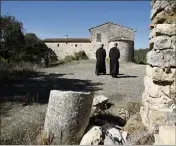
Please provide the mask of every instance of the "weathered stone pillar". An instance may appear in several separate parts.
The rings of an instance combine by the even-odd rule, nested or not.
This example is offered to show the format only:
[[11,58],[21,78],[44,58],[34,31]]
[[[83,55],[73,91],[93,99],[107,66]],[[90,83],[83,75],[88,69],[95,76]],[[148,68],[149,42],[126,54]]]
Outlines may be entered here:
[[148,65],[146,69],[146,75],[144,79],[145,90],[142,96],[142,101],[143,105],[140,110],[143,123],[147,126],[149,130],[153,131],[157,127],[161,125],[174,125],[175,121],[176,95],[176,1],[172,0],[152,0],[151,3],[152,8],[151,11],[151,23],[150,27],[151,29],[149,41],[151,51],[147,55],[147,59]]
[[90,112],[91,112],[92,102],[93,98],[91,93],[77,92],[69,91],[65,91],[51,90],[50,95],[49,102],[47,111],[45,121],[43,134],[46,134],[48,139],[51,141],[51,144],[64,145],[79,144],[80,141],[82,137],[89,122]]

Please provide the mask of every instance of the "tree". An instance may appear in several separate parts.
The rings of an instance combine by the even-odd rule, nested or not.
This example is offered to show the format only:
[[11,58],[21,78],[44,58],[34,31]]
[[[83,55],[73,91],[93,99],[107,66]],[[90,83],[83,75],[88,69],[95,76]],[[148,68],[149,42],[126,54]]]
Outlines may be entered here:
[[1,46],[1,52],[6,52],[7,55],[8,53],[8,59],[9,57],[14,59],[18,58],[18,55],[23,51],[25,42],[24,37],[23,30],[23,24],[15,19],[15,17],[11,16],[2,16],[0,17],[1,29],[1,40],[0,38]]

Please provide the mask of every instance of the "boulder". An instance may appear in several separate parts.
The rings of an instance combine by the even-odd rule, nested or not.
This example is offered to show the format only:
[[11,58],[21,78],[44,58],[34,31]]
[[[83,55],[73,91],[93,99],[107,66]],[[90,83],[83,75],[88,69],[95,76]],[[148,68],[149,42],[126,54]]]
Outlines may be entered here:
[[79,143],[82,137],[89,122],[89,118],[92,105],[93,98],[91,93],[82,92],[64,91],[55,90],[51,90],[50,95],[47,112],[46,115],[44,127],[44,134],[47,134],[47,138],[48,136],[49,138],[51,133],[54,137],[53,142],[50,144],[63,145],[79,144]]
[[80,145],[101,145],[103,141],[103,135],[101,127],[97,126],[93,126],[83,137],[80,143]]

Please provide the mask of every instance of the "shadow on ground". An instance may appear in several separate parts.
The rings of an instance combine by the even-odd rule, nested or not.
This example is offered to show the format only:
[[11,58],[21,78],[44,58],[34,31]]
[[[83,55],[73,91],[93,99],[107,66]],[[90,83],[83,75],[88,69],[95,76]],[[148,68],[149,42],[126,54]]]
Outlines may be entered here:
[[66,75],[64,74],[46,74],[42,72],[33,72],[28,78],[22,81],[14,81],[3,85],[0,89],[0,97],[1,103],[6,102],[20,102],[25,104],[23,105],[27,105],[31,103],[38,103],[43,104],[47,103],[49,98],[50,90],[55,90],[74,91],[78,91],[93,92],[102,89],[96,86],[102,85],[102,83],[93,83],[89,80],[70,79],[62,78],[63,75]]
[[[114,78],[135,78],[139,76],[128,75],[122,74],[118,74],[117,77]],[[103,76],[107,75],[108,76],[112,76],[109,74],[100,74],[97,76]]]

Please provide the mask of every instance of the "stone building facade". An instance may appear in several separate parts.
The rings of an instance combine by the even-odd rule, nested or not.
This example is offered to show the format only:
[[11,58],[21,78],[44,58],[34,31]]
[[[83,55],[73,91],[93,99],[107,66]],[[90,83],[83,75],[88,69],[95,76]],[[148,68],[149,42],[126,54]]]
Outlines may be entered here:
[[74,52],[84,50],[89,58],[91,59],[95,59],[95,53],[102,43],[104,44],[104,48],[106,49],[107,57],[110,49],[115,42],[119,43],[118,47],[120,51],[121,55],[120,60],[123,61],[133,61],[134,55],[134,44],[135,30],[122,26],[109,22],[103,24],[89,29],[90,35],[91,35],[90,39],[88,38],[54,38],[44,39],[45,44],[54,51],[55,51],[58,57],[58,58],[62,59],[66,56],[69,55],[73,55]]
[[[175,132],[176,117],[175,112],[176,114],[176,1],[170,0],[151,0],[151,23],[150,27],[151,31],[149,40],[150,46],[151,51],[147,55],[147,59],[148,65],[146,69],[146,75],[144,79],[145,90],[142,96],[142,103],[143,105],[140,110],[141,114],[142,120],[145,126],[147,126],[150,131],[154,131],[160,129],[159,134],[155,136],[156,144],[161,144],[161,143],[158,143],[158,136],[161,140],[165,140],[162,143],[163,144],[170,144],[169,141],[173,144],[175,143],[173,138],[168,141],[169,137],[165,135],[166,137],[161,136],[161,126],[165,125],[166,126],[174,126],[171,128],[173,131],[170,138],[172,137]],[[169,131],[168,129],[165,131]]]

